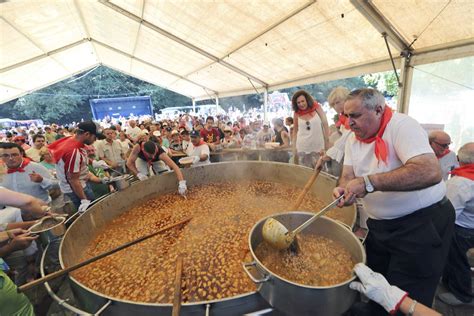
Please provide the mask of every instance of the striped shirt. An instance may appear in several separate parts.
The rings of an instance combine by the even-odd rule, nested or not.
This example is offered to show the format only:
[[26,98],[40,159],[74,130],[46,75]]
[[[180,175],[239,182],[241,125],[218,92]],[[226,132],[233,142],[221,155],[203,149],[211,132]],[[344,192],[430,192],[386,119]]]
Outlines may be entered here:
[[55,158],[57,159],[56,168],[57,176],[60,182],[60,188],[63,193],[72,193],[73,191],[68,181],[68,175],[75,173],[80,173],[80,181],[83,188],[85,187],[88,175],[87,160],[87,153],[84,144],[76,140],[72,137],[69,137],[62,145],[60,157]]

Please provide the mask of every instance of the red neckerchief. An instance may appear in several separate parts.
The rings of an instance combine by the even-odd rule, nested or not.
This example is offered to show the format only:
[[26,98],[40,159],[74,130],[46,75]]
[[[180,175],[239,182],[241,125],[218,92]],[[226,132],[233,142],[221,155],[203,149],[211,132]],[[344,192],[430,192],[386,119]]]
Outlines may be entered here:
[[16,172],[25,172],[25,170],[24,168],[32,161],[29,158],[25,157],[24,157],[19,167],[17,168],[8,168],[7,173],[10,174]]
[[451,175],[464,177],[470,179],[470,180],[474,180],[474,163],[470,163],[472,164],[467,164],[462,166],[458,168],[453,169],[450,173]]
[[67,136],[69,137],[64,137],[54,142],[48,146],[48,148],[51,152],[55,161],[59,162],[62,158],[65,153],[70,150],[70,147],[66,145],[71,139],[75,142],[77,143],[77,148],[83,148],[84,144],[74,139],[73,140],[73,136]]
[[313,106],[311,107],[308,106],[305,110],[301,110],[299,108],[297,112],[296,110],[296,114],[299,116],[302,116],[313,112],[317,110],[319,106],[318,102],[314,101]]
[[379,128],[375,136],[367,139],[361,139],[356,136],[356,139],[364,143],[371,143],[375,140],[375,155],[378,160],[383,160],[387,165],[388,151],[388,146],[382,138],[386,127],[393,115],[391,108],[389,106],[385,105],[384,113],[382,115],[381,123]]
[[336,127],[344,126],[347,130],[350,130],[349,121],[349,119],[342,113],[341,112],[338,116],[338,121],[335,123]]
[[445,156],[451,152],[448,147],[447,149],[440,154],[441,155],[436,155],[437,158],[440,159]]
[[201,138],[200,141],[197,147],[203,145],[208,143],[204,142]]
[[150,166],[155,158],[157,154],[159,151],[156,145],[155,146],[155,151],[151,157],[145,150],[144,147],[144,142],[142,142],[141,145],[141,150],[144,156],[147,160],[148,165]]

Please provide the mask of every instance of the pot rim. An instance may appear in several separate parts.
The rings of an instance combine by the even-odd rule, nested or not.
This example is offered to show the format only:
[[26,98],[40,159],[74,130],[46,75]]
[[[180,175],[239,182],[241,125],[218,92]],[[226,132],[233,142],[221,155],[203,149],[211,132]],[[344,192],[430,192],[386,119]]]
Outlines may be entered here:
[[[30,233],[34,234],[38,234],[49,231],[61,225],[63,225],[66,219],[66,217],[62,216],[45,216],[37,223],[31,226],[28,230]],[[38,231],[32,231],[33,228],[42,224],[43,221],[48,218],[52,218],[61,220],[57,224],[48,228]]]
[[[286,212],[276,213],[265,217],[259,220],[251,229],[249,233],[248,240],[248,244],[253,260],[257,263],[256,268],[263,270],[265,274],[270,275],[271,278],[276,278],[283,282],[296,286],[309,289],[329,289],[342,286],[347,284],[355,280],[357,276],[352,271],[352,277],[342,282],[333,285],[327,286],[313,286],[297,283],[284,278],[277,274],[269,270],[258,258],[255,254],[252,246],[251,241],[252,236],[256,230],[257,226],[261,223],[270,218],[281,215],[295,214],[313,216],[315,213],[300,211],[293,212]],[[366,264],[366,254],[365,249],[359,239],[350,231],[343,225],[337,221],[333,219],[326,216],[321,216],[321,217],[333,222],[334,224],[338,225],[350,234],[358,243],[362,251],[363,263]]]

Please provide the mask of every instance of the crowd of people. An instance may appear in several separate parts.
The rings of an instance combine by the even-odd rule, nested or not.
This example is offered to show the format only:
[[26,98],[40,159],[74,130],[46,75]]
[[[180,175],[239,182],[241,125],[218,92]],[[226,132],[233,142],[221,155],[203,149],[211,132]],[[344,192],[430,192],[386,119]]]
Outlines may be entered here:
[[[130,174],[142,181],[170,170],[176,175],[178,194],[186,195],[187,187],[179,159],[191,156],[193,166],[238,159],[262,160],[298,164],[312,168],[323,168],[339,178],[339,185],[334,191],[335,198],[345,194],[340,206],[349,205],[361,200],[367,220],[362,223],[370,228],[366,243],[368,267],[381,274],[376,274],[364,266],[355,271],[366,285],[354,284],[354,289],[367,293],[367,286],[381,277],[392,285],[384,285],[393,296],[384,303],[369,295],[378,305],[363,306],[372,315],[394,312],[401,306],[408,311],[425,310],[421,305],[431,306],[440,277],[449,291],[438,298],[454,306],[472,301],[470,271],[466,251],[474,246],[474,143],[466,143],[457,154],[449,150],[450,136],[442,131],[434,131],[428,135],[414,119],[390,109],[381,93],[373,89],[359,89],[351,92],[344,87],[336,87],[328,97],[329,104],[338,114],[338,121],[330,126],[322,107],[307,91],[297,91],[292,98],[293,116],[278,117],[266,122],[261,116],[251,120],[243,118],[232,120],[225,115],[203,117],[182,114],[173,119],[155,120],[147,118],[141,121],[130,119],[125,122],[108,120],[100,122],[87,121],[68,127],[52,124],[44,127],[16,128],[3,134],[0,145],[0,165],[3,169],[0,186],[13,192],[33,196],[40,206],[15,208],[10,204],[0,211],[0,231],[8,232],[7,242],[0,243],[0,264],[10,267],[10,275],[17,286],[38,277],[35,264],[39,245],[25,230],[46,214],[84,212],[95,199],[116,189],[110,180],[116,175]],[[403,303],[408,291],[411,298]],[[60,264],[53,255],[50,261]]]

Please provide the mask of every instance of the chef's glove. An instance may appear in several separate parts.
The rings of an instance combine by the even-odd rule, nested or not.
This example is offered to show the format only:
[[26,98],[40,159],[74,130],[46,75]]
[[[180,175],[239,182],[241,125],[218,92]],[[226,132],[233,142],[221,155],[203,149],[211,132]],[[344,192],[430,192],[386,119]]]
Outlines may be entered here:
[[194,156],[193,159],[194,157],[193,162],[193,164],[198,163],[200,161],[200,157],[198,156]]
[[109,169],[110,167],[105,161],[101,160],[95,161],[97,160],[93,160],[92,162],[92,166],[95,168]]
[[409,294],[395,286],[389,284],[382,274],[373,271],[363,263],[358,263],[354,268],[354,270],[361,282],[357,282],[355,281],[350,283],[350,288],[359,291],[375,302],[382,306],[385,310],[391,314],[394,314],[400,306],[402,301]]
[[185,195],[187,191],[186,180],[181,180],[180,182],[179,180],[178,193],[183,196]]
[[148,176],[141,173],[138,173],[137,176],[140,181],[146,180],[148,177]]
[[91,201],[86,199],[83,199],[82,198],[81,203],[78,209],[78,212],[81,213],[85,212],[91,203]]
[[108,184],[110,181],[110,177],[104,177],[100,178],[102,184]]

